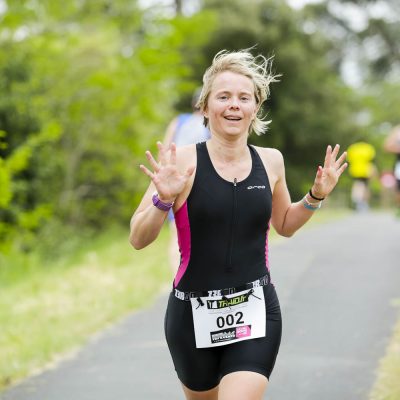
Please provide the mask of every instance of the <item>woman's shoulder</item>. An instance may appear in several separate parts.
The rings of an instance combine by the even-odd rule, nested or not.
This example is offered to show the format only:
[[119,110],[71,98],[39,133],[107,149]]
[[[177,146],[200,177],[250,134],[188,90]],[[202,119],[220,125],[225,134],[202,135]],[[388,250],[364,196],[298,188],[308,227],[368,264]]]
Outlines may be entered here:
[[275,186],[276,182],[284,176],[284,162],[282,154],[278,149],[265,147],[254,146],[260,157],[263,163],[268,175],[272,192]]
[[278,149],[265,147],[255,146],[253,146],[256,150],[260,156],[263,161],[265,163],[278,165],[283,163],[283,156],[281,152]]

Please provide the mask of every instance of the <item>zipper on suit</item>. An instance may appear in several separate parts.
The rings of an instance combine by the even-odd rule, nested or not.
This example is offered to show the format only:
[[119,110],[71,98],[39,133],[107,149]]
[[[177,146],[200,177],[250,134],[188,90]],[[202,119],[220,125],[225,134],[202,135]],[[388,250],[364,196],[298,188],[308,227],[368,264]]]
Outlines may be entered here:
[[233,268],[232,263],[232,256],[234,244],[234,240],[236,227],[237,211],[237,178],[234,178],[233,185],[233,205],[232,209],[231,228],[229,243],[228,250],[227,265],[226,270],[230,272],[232,272]]

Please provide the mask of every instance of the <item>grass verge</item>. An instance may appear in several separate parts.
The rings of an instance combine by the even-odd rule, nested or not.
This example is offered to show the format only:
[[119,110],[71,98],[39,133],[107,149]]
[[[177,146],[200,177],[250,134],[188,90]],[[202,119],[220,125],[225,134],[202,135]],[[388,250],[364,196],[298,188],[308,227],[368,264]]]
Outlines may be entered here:
[[[375,382],[369,398],[371,400],[396,400],[400,399],[400,324],[400,318],[394,329],[392,337],[388,346],[387,345],[386,353],[380,362],[376,381]],[[399,300],[397,304],[400,304]]]
[[81,255],[65,258],[56,263],[44,265],[34,254],[26,258],[17,256],[1,268],[0,279],[0,390],[55,361],[59,355],[77,348],[92,334],[134,310],[150,304],[171,279],[171,273],[166,259],[167,233],[163,231],[159,240],[140,252],[134,250],[128,243],[127,233],[120,230],[98,238],[83,247],[80,251]]
[[[23,255],[17,254],[1,259],[0,276],[0,390],[56,361],[62,355],[80,347],[91,335],[133,311],[150,304],[162,289],[169,286],[172,278],[167,258],[168,230],[164,229],[155,243],[140,251],[135,251],[128,243],[127,232],[120,229],[113,230],[96,238],[84,240],[77,251],[66,252],[56,261],[46,262],[37,254]],[[317,213],[306,227],[344,217],[348,212],[327,209]],[[271,230],[271,241],[276,240],[276,233]]]

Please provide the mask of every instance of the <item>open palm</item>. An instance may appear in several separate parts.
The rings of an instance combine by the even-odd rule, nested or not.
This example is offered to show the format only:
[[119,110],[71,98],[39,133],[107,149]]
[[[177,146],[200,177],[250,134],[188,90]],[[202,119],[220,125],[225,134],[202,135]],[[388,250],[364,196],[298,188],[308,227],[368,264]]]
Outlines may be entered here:
[[337,183],[341,175],[348,165],[345,161],[347,153],[345,152],[337,159],[340,147],[339,145],[336,145],[333,150],[330,144],[327,148],[323,167],[319,166],[317,172],[313,186],[312,191],[314,195],[321,198],[325,198],[333,190]]
[[[176,145],[172,143],[169,149],[161,143],[157,141],[157,145],[159,152],[159,161],[157,162],[152,155],[150,151],[146,151],[146,156],[153,170],[153,173],[143,165],[140,165],[140,169],[148,176],[149,176],[156,188],[160,199],[164,201],[173,202],[176,198],[184,189],[190,177],[193,173],[195,168],[194,166],[187,169],[186,173],[182,173],[178,170],[176,162]],[[166,155],[170,149],[170,156]]]

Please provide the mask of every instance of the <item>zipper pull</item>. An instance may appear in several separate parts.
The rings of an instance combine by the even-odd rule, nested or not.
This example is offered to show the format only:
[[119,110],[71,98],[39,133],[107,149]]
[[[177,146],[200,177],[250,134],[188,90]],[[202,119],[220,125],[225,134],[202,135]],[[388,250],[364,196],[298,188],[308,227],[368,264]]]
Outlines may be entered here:
[[237,178],[234,178],[233,184],[236,188],[237,184]]

